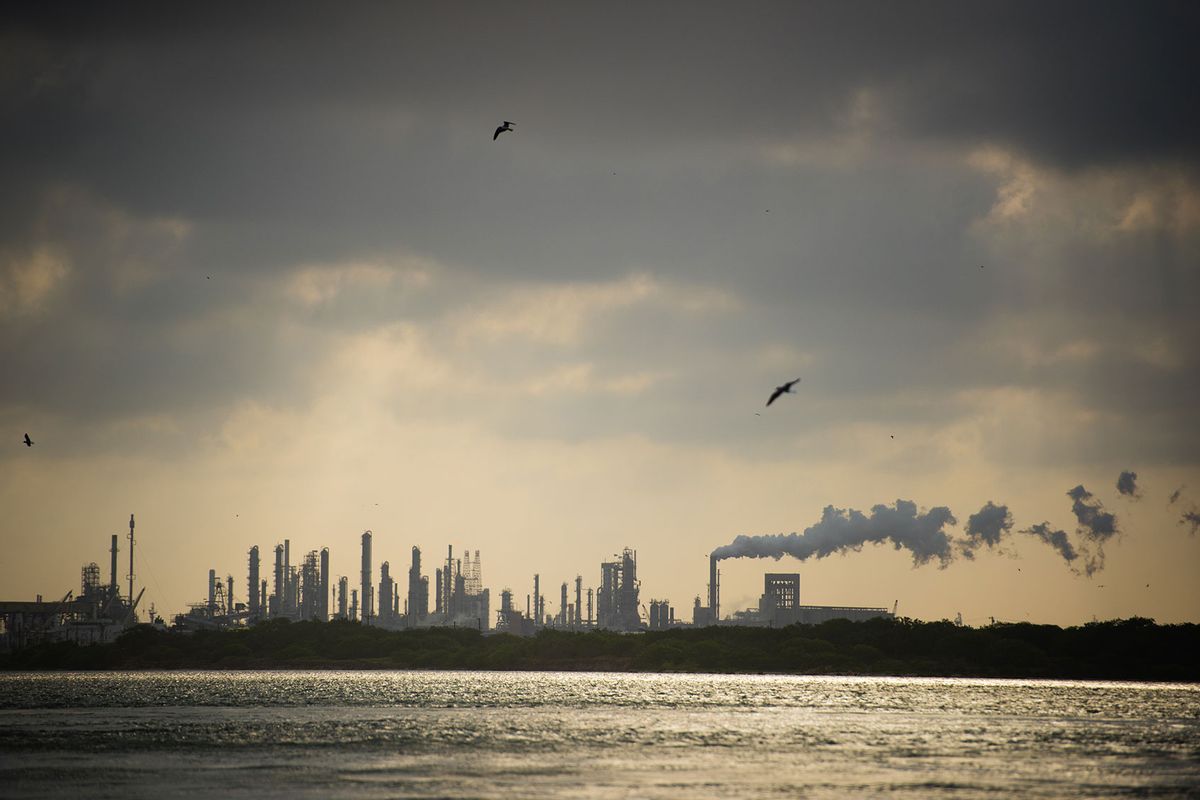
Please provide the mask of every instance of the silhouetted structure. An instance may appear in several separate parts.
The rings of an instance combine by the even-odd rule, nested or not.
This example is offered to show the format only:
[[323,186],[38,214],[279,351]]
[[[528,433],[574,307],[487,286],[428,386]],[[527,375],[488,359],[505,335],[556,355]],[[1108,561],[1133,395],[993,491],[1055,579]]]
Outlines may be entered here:
[[597,594],[597,625],[601,628],[624,631],[633,631],[642,629],[642,622],[640,617],[638,596],[640,584],[637,579],[636,566],[636,552],[626,547],[618,560],[602,563],[601,586]]
[[429,614],[429,587],[428,578],[421,575],[421,550],[416,546],[412,546],[412,560],[409,572],[407,609],[406,614],[409,627],[416,627],[424,623]]
[[337,618],[341,620],[345,620],[349,619],[348,593],[348,578],[345,576],[340,576],[338,583],[338,607]]
[[370,624],[373,616],[373,610],[372,606],[373,596],[371,580],[371,559],[372,533],[369,529],[363,533],[361,539],[362,556],[361,579],[361,588],[359,596],[361,604],[359,619],[366,624]]
[[395,591],[394,582],[390,575],[390,562],[384,561],[381,565],[381,574],[379,586],[379,599],[377,615],[377,624],[386,627],[392,627],[395,621],[393,613],[393,598]]
[[259,549],[256,545],[251,547],[249,554],[247,589],[249,619],[251,623],[259,621],[262,617],[262,610],[260,602],[260,579],[259,575],[260,567]]

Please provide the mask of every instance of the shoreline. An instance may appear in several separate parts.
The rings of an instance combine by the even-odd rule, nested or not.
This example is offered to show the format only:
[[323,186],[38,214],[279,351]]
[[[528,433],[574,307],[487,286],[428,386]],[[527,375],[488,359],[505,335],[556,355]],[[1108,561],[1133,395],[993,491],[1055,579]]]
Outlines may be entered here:
[[1200,624],[1160,625],[1140,617],[1065,628],[1027,623],[1001,623],[981,628],[908,620],[835,621],[778,628],[719,627],[659,630],[636,633],[543,631],[531,638],[500,634],[484,636],[471,629],[442,628],[390,631],[349,622],[267,622],[245,629],[180,633],[135,627],[110,644],[80,646],[69,643],[42,644],[0,656],[0,672],[60,671],[249,670],[389,670],[594,672],[865,677],[1123,681],[1167,683],[1200,682],[1200,663],[1187,655],[1200,650]]

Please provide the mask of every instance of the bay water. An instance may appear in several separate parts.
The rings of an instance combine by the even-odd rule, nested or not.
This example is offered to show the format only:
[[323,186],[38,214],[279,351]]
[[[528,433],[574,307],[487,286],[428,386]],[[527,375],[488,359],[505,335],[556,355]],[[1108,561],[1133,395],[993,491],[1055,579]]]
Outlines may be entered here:
[[616,798],[869,797],[916,798],[1200,797],[1200,685],[1004,680],[648,674],[389,671],[0,673],[0,797],[49,798]]

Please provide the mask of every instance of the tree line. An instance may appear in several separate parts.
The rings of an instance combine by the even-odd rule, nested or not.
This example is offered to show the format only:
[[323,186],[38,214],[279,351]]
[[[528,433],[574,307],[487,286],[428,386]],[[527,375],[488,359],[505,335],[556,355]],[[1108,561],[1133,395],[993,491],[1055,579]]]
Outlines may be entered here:
[[975,628],[950,623],[883,618],[859,622],[833,620],[817,625],[794,625],[781,628],[719,627],[673,629],[630,634],[605,631],[573,632],[545,630],[529,638],[506,634],[484,635],[472,629],[443,628],[391,631],[346,621],[312,622],[269,621],[246,628],[185,634],[142,627],[129,630],[111,644],[87,646],[64,643],[44,644],[0,656],[0,670],[284,669],[424,669],[612,671],[886,675],[1185,681],[1200,681],[1200,624],[1163,625],[1138,617],[1065,628],[1027,623],[1001,623]]

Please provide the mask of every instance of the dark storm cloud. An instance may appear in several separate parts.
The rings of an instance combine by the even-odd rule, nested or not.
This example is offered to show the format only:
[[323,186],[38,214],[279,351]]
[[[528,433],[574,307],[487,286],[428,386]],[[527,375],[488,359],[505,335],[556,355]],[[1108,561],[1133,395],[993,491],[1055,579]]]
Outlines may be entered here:
[[[34,73],[12,82],[25,107],[64,121],[91,108],[112,134],[125,125],[104,112],[116,110],[157,122],[168,142],[196,123],[206,135],[205,119],[256,108],[268,113],[304,106],[333,112],[383,104],[432,110],[444,117],[470,118],[508,108],[525,110],[530,130],[555,128],[560,139],[650,138],[717,140],[749,134],[775,136],[830,130],[852,90],[876,86],[903,133],[1009,145],[1051,161],[1087,164],[1127,158],[1193,157],[1199,117],[1192,80],[1200,63],[1192,47],[1200,18],[1193,4],[1062,3],[1051,6],[1029,2],[903,7],[876,3],[758,4],[752,14],[720,4],[669,3],[623,8],[526,4],[520,14],[485,4],[360,6],[332,15],[326,6],[295,4],[160,9],[145,4],[89,7],[38,5],[9,14],[12,38],[33,56]],[[167,142],[141,141],[149,149],[166,148]]]
[[937,560],[942,568],[948,565],[953,557],[950,538],[945,529],[957,522],[948,508],[938,507],[919,512],[914,502],[898,499],[893,506],[874,505],[869,515],[857,510],[826,507],[819,522],[799,533],[752,536],[740,535],[730,544],[716,548],[711,555],[719,560],[731,558],[780,558],[786,554],[802,561],[812,557],[821,558],[834,554],[860,550],[865,544],[891,543],[895,548],[910,551],[915,567]]
[[[886,155],[904,146],[1005,147],[1052,169],[1193,161],[1196,122],[1193,6],[985,4],[901,8],[882,4],[762,4],[749,13],[722,5],[668,4],[623,7],[380,5],[350,8],[265,4],[203,7],[33,5],[8,11],[0,45],[0,248],[25,255],[48,243],[75,257],[69,285],[41,317],[0,322],[0,366],[35,379],[0,390],[0,402],[91,413],[217,407],[246,396],[301,403],[319,382],[305,373],[330,345],[319,336],[402,319],[424,321],[515,282],[617,281],[636,269],[732,290],[748,299],[746,315],[688,323],[645,307],[614,316],[604,335],[558,357],[589,360],[601,375],[676,370],[655,387],[657,404],[593,394],[545,397],[496,424],[525,435],[601,435],[635,430],[659,438],[717,436],[741,389],[729,377],[762,342],[795,341],[823,366],[808,409],[825,422],[856,419],[945,420],[962,386],[1010,386],[1012,367],[1040,386],[1077,388],[1090,402],[1175,419],[1195,382],[1190,355],[1176,371],[1109,362],[1092,370],[996,365],[956,346],[978,320],[1027,296],[998,269],[974,270],[977,245],[964,234],[995,202],[995,177]],[[299,264],[370,258],[399,251],[434,258],[461,282],[418,303],[381,290],[371,303],[332,302],[303,314],[279,302],[275,285]],[[1146,252],[1106,243],[1067,258],[1088,268],[1071,293],[1080,307],[1157,317],[1164,293],[1126,269]],[[192,226],[185,240],[144,257],[161,273],[152,285],[117,291],[107,279],[138,251],[137,221],[177,217]],[[786,167],[762,161],[762,147],[824,145],[852,138],[861,117],[874,133],[865,161],[846,169],[820,155]],[[108,234],[38,210],[40,199],[62,186],[77,187],[98,205],[125,213]],[[546,369],[546,348],[510,346],[482,368]],[[1165,244],[1153,256],[1169,272],[1189,269],[1194,249]],[[1198,433],[1150,438],[1158,449],[1186,454]],[[493,144],[490,131],[505,116],[518,130]],[[195,280],[210,273],[220,283],[197,290]],[[211,335],[178,336],[178,328],[206,329]]]
[[966,538],[961,544],[961,551],[966,558],[974,558],[974,551],[985,544],[989,549],[999,545],[1005,533],[1013,528],[1013,518],[1006,505],[998,506],[989,501],[976,513],[969,516],[965,529]]
[[1121,495],[1137,498],[1139,496],[1137,484],[1137,473],[1132,471],[1122,471],[1119,476],[1116,483],[1116,488]]

